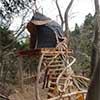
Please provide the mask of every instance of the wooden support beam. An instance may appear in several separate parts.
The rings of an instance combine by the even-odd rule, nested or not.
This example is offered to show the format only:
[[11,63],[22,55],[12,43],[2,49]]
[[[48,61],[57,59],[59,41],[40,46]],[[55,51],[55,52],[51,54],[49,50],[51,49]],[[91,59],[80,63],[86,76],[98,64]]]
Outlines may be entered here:
[[40,73],[41,65],[43,60],[44,54],[42,54],[40,58],[39,63],[37,69],[37,73],[35,85],[35,90],[36,96],[36,100],[41,100],[39,94],[39,81],[41,73],[40,75]]
[[23,74],[22,70],[23,62],[23,57],[21,55],[18,59],[19,63],[18,74],[19,74],[18,78],[20,79],[18,79],[20,90],[21,88],[21,92],[25,91],[24,90],[23,83]]

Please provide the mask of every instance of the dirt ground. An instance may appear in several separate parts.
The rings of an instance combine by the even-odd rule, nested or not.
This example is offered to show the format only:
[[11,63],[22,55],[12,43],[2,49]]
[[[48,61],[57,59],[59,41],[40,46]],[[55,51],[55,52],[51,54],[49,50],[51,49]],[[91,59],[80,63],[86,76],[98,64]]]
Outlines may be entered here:
[[[16,89],[15,92],[16,93],[11,94],[9,97],[10,100],[36,100],[35,89],[35,85],[33,82],[33,85],[28,85],[23,87],[25,87],[23,92],[18,92],[20,91]],[[43,86],[42,82],[39,86],[39,89],[41,100],[46,100],[47,96],[47,93],[48,89],[44,88],[46,89],[42,89],[42,84]]]

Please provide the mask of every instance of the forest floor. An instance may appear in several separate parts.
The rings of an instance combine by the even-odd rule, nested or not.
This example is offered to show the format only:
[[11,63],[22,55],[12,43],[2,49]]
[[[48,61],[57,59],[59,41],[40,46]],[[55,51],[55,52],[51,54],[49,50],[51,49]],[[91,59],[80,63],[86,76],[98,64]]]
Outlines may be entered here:
[[[27,85],[23,87],[25,87],[23,92],[19,92],[18,88],[17,90],[16,88],[15,93],[11,94],[9,97],[10,100],[36,100],[35,87],[35,83],[32,84],[34,85]],[[48,89],[44,88],[46,89],[42,89],[42,87],[43,83],[42,83],[39,85],[39,89],[41,100],[46,100],[47,96],[47,93]]]

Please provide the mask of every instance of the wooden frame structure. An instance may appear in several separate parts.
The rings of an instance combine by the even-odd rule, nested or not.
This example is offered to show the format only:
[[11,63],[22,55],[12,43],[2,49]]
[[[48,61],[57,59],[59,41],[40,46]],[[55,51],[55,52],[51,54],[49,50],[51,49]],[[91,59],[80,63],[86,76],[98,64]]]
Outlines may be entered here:
[[[58,45],[57,48],[47,48],[43,48],[32,50],[18,51],[17,53],[19,60],[20,65],[19,70],[19,81],[20,79],[19,83],[21,90],[24,91],[23,82],[23,75],[22,71],[23,59],[24,56],[28,56],[29,58],[32,57],[36,57],[40,60],[39,61],[37,68],[37,72],[35,77],[36,81],[35,89],[36,95],[36,100],[41,100],[39,93],[39,82],[41,74],[43,71],[47,71],[45,75],[49,75],[49,77],[45,77],[44,80],[44,87],[43,85],[44,89],[46,85],[47,82],[48,83],[48,81],[53,81],[50,78],[52,74],[50,71],[51,69],[51,63],[52,65],[55,61],[55,59],[58,59],[58,56],[62,56],[61,57],[63,64],[62,68],[63,68],[62,70],[56,78],[56,85],[55,85],[57,89],[57,91],[60,91],[56,93],[58,94],[53,96],[49,92],[52,90],[48,91],[48,96],[47,100],[60,100],[65,99],[65,100],[69,99],[67,100],[72,100],[71,97],[73,97],[78,98],[74,100],[85,100],[85,96],[87,92],[87,90],[82,89],[82,86],[84,86],[88,87],[89,79],[86,78],[81,76],[75,75],[71,67],[75,61],[76,60],[72,55],[73,51],[71,49],[65,48],[67,49],[63,48],[63,50],[61,45]],[[43,59],[44,59],[45,56],[50,57],[52,56],[53,57],[49,62],[45,63]],[[76,91],[72,91],[72,88],[70,91],[70,87],[75,87],[77,88]],[[43,65],[44,63],[45,67],[41,73],[41,71],[42,63]],[[53,73],[57,70],[60,70],[58,69],[57,68],[56,66],[55,69],[53,69],[54,72]],[[61,83],[62,81],[60,80],[64,79],[63,83]],[[64,84],[63,87],[59,84]],[[66,73],[66,77],[63,77],[63,75],[65,75]],[[49,85],[47,83],[47,88],[48,86]],[[67,88],[67,92],[66,94],[66,90]],[[61,46],[61,48],[58,48],[59,47]],[[50,85],[49,88],[51,88]],[[48,70],[45,69],[50,69]],[[52,96],[49,96],[50,95]]]

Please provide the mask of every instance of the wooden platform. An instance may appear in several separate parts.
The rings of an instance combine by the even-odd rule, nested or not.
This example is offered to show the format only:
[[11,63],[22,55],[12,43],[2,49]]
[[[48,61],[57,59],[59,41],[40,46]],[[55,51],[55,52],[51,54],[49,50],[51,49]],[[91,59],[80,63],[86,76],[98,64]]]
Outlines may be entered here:
[[72,54],[73,52],[73,50],[71,49],[66,49],[66,52],[65,50],[61,51],[56,48],[37,48],[39,49],[29,50],[24,50],[18,51],[16,52],[18,56],[38,56],[44,53],[46,54],[48,53],[51,54],[49,53],[53,54],[64,53]]

